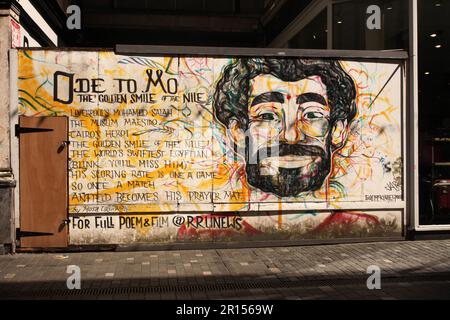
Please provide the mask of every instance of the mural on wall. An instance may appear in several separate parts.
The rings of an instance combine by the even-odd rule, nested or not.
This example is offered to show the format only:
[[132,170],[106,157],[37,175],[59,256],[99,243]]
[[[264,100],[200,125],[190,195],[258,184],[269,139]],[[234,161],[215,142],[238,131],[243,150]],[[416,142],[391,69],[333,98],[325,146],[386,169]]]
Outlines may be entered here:
[[238,239],[289,239],[400,235],[403,212],[402,138],[402,74],[398,64],[310,59],[266,58],[152,57],[119,56],[111,52],[43,51],[19,51],[18,92],[20,114],[28,116],[69,116],[69,214],[71,218],[70,239],[72,244],[197,239],[217,240]]
[[331,61],[292,59],[240,59],[226,67],[216,89],[214,104],[215,115],[228,129],[233,141],[237,145],[243,145],[242,155],[245,160],[245,169],[247,181],[250,186],[275,195],[281,198],[298,196],[303,192],[319,190],[330,172],[332,153],[340,149],[345,143],[350,123],[356,114],[355,100],[356,96],[355,86],[351,78],[336,61]]

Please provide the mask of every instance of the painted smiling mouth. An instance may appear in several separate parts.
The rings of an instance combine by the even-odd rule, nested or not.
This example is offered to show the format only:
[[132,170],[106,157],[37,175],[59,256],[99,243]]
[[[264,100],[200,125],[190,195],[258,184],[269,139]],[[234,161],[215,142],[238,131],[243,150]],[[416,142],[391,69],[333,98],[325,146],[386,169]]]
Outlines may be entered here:
[[269,157],[262,160],[259,165],[260,167],[260,175],[273,175],[278,172],[278,168],[282,168],[291,169],[304,167],[314,162],[315,158],[316,157],[308,156],[286,155],[288,156],[274,157]]

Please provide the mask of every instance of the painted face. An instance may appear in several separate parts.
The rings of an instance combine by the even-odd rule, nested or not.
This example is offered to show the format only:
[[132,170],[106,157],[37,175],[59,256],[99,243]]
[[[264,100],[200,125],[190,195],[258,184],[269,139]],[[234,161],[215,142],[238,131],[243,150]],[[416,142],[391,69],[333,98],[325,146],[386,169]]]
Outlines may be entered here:
[[330,142],[330,109],[328,103],[326,87],[318,76],[307,78],[294,82],[285,82],[271,75],[261,75],[254,78],[251,82],[251,92],[248,109],[249,121],[246,144],[246,171],[249,184],[264,191],[276,194],[281,197],[294,196],[305,191],[311,191],[319,189],[330,170],[331,159]]

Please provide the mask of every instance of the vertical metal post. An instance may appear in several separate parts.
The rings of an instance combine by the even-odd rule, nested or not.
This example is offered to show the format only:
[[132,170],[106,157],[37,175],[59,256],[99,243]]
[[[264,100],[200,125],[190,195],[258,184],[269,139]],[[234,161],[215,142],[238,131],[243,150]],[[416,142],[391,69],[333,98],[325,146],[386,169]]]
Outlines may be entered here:
[[418,153],[419,141],[418,137],[419,131],[418,120],[419,116],[418,109],[418,17],[417,4],[418,0],[409,0],[409,76],[408,107],[406,111],[408,118],[408,149],[407,153],[408,157],[407,170],[407,213],[410,217],[409,229],[416,231],[419,225],[419,164]]
[[333,1],[331,0],[329,0],[327,6],[327,49],[333,49]]

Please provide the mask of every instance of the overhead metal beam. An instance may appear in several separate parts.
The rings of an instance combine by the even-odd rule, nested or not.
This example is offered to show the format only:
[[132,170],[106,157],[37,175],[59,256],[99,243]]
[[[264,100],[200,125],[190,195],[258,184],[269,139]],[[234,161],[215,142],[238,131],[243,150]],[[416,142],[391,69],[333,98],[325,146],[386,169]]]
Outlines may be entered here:
[[272,19],[277,12],[281,9],[287,0],[277,0],[279,1],[275,1],[270,8],[268,8],[261,18],[261,22],[264,26],[268,24]]
[[321,12],[326,9],[330,2],[330,0],[314,0],[291,21],[287,26],[268,46],[271,47],[284,47],[288,42],[291,39],[306,26]]
[[176,46],[133,45],[126,45],[118,44],[115,48],[116,54],[129,55],[162,56],[160,55],[171,56],[234,56],[261,57],[293,57],[316,58],[332,58],[390,60],[403,60],[408,58],[407,52],[403,50],[389,50],[379,51],[357,50],[325,50],[270,48],[241,48],[219,47]]

